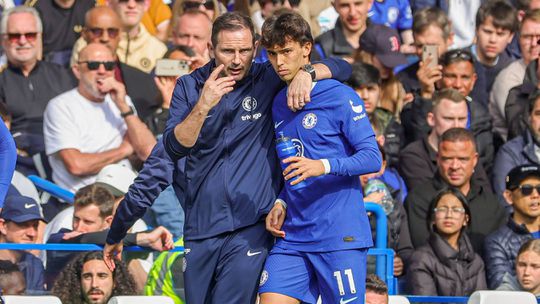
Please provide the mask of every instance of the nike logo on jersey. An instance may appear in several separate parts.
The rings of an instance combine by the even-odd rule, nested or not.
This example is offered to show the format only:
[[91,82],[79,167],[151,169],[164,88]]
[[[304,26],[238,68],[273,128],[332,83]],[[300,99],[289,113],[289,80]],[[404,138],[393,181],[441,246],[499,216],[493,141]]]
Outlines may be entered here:
[[26,204],[24,205],[25,209],[27,209],[31,208],[37,204]]
[[262,253],[262,251],[252,252],[250,251],[252,250],[248,250],[247,255],[247,256],[252,257],[250,256],[254,256]]
[[344,304],[349,303],[357,299],[359,297],[355,297],[350,299],[344,300],[342,297],[340,300],[340,304]]
[[212,117],[214,115],[207,115],[206,118],[207,119]]
[[276,129],[284,122],[282,119],[282,121],[275,123],[275,129]]

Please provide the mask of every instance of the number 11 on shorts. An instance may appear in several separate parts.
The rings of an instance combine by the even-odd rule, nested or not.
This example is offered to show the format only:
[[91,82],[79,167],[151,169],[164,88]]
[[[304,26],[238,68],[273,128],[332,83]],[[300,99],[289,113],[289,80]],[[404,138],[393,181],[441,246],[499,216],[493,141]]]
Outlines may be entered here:
[[[345,269],[343,272],[347,278],[350,289],[350,294],[354,294],[356,293],[356,289],[353,276],[352,270],[349,268],[350,269]],[[340,295],[342,296],[346,294],[345,293],[342,276],[341,271],[335,271],[333,274],[336,279],[338,286]]]

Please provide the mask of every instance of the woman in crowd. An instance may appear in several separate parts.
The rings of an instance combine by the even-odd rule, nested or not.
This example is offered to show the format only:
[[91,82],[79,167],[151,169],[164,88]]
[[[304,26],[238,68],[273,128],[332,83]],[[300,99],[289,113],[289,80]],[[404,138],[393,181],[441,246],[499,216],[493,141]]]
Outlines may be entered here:
[[531,239],[523,244],[520,248],[516,260],[516,278],[508,273],[504,275],[502,283],[496,290],[521,291],[525,291],[533,293],[536,297],[540,297],[540,239]]
[[448,296],[468,296],[475,291],[487,288],[484,265],[483,261],[474,251],[465,230],[471,219],[471,215],[466,197],[458,190],[450,187],[438,193],[430,205],[428,212],[428,225],[432,230],[427,244],[419,248],[413,253],[408,270],[408,281],[411,293],[417,295]]

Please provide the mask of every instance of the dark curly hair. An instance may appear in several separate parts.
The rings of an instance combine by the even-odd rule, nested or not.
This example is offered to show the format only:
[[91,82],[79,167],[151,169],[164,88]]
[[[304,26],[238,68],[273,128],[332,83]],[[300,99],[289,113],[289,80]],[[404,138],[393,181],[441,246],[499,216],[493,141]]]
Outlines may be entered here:
[[[75,257],[62,271],[56,281],[52,289],[51,293],[61,299],[62,303],[79,304],[83,304],[84,298],[81,286],[81,272],[85,263],[92,260],[103,260],[103,253],[100,251],[93,251],[84,253],[83,253]],[[137,289],[133,278],[129,272],[126,265],[121,261],[115,261],[116,267],[113,273],[113,279],[115,287],[112,292],[112,296],[123,295],[137,295]]]

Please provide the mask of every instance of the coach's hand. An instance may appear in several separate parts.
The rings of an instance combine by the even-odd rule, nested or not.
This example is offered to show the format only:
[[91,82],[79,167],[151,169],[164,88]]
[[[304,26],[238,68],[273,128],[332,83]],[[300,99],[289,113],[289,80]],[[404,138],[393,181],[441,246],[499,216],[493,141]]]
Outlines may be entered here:
[[224,68],[223,64],[217,66],[206,81],[202,90],[201,97],[199,98],[198,105],[204,110],[208,112],[219,102],[224,95],[232,91],[234,87],[235,82],[233,77],[229,76],[219,77]]
[[310,177],[314,177],[322,175],[326,172],[322,160],[314,160],[303,157],[294,157],[290,157],[283,160],[284,163],[288,163],[290,164],[283,172],[284,178],[286,181],[298,176],[298,178],[290,183],[291,185],[295,185],[305,180]]
[[286,214],[286,210],[284,206],[280,203],[276,202],[266,218],[266,228],[270,233],[276,237],[285,238],[285,232],[281,230],[282,225],[283,225]]
[[307,72],[300,70],[295,76],[288,86],[287,93],[287,104],[290,109],[294,112],[303,108],[310,100],[310,94],[312,87],[313,81],[312,83],[311,75]]
[[116,259],[116,260],[120,261],[121,259],[123,248],[123,243],[121,242],[122,243],[111,244],[113,245],[107,244],[105,244],[103,252],[104,262],[111,272],[113,272],[115,268],[115,264],[114,260]]

